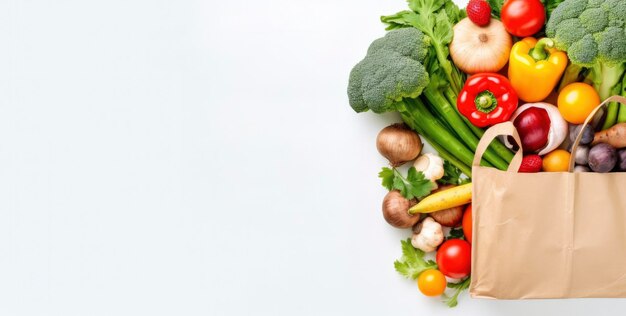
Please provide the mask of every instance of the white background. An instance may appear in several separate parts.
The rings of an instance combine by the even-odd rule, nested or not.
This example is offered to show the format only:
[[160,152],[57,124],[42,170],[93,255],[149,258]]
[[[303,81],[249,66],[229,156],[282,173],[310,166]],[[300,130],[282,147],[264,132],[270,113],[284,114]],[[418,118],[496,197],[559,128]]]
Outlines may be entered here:
[[377,17],[406,8],[403,0],[238,1],[142,0],[79,1],[0,0],[0,315],[508,315],[587,314],[599,309],[626,309],[624,300],[508,301],[470,300],[464,293],[457,308],[450,310],[437,300],[421,297],[414,282],[403,279],[393,269],[392,261],[400,255],[399,240],[408,237],[410,232],[393,229],[382,220],[380,206],[384,193],[376,174],[385,162],[377,153],[373,141],[380,128],[399,119],[394,115],[356,114],[349,108],[345,91],[350,68],[362,58],[369,43],[385,33]]

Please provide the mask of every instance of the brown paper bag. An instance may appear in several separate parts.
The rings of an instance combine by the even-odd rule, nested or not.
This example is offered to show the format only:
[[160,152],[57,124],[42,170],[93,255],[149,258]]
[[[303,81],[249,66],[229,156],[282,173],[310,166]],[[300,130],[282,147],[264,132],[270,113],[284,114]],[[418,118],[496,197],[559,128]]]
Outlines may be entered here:
[[[511,122],[494,126],[485,133],[478,146],[473,166],[473,238],[470,295],[475,298],[517,299],[548,298],[611,297],[626,297],[626,173],[573,173],[574,154],[570,162],[570,172],[517,173],[522,159],[521,149],[516,155],[507,172],[479,166],[480,159],[489,143],[498,135],[513,136],[519,145],[519,137]],[[626,98],[611,97],[600,105],[590,116],[584,124],[589,124],[592,119],[609,101],[626,103]],[[579,135],[574,145],[573,152],[583,135]]]

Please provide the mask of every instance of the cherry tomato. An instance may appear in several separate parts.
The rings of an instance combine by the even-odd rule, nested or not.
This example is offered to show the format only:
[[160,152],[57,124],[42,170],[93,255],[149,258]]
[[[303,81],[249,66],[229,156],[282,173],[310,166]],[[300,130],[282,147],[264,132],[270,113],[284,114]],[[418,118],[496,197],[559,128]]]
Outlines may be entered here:
[[547,172],[567,172],[569,168],[570,153],[565,150],[561,149],[557,149],[549,153],[543,157],[543,170]]
[[593,110],[600,104],[600,97],[593,87],[584,83],[573,83],[564,87],[559,94],[557,103],[560,113],[567,122],[574,124],[582,124]]
[[471,244],[472,242],[472,206],[470,203],[465,210],[464,215],[463,213],[462,225],[463,231],[466,238]]
[[538,0],[508,0],[503,4],[501,11],[501,19],[507,31],[512,34],[518,37],[525,37],[530,36],[540,31],[544,25],[546,19],[544,5]]
[[426,296],[438,296],[444,293],[447,286],[447,281],[444,275],[438,270],[433,269],[429,269],[422,272],[419,276],[417,280],[417,284],[420,291]]
[[444,242],[437,251],[436,257],[436,261],[439,267],[439,270],[446,276],[453,278],[463,278],[469,275],[471,271],[471,246],[467,241],[459,239],[451,239]]

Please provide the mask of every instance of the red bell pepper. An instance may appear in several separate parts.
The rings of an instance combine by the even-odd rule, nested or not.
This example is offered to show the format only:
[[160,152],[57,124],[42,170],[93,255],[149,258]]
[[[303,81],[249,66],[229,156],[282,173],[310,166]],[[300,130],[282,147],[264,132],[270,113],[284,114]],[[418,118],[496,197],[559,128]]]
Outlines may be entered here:
[[507,78],[501,75],[492,73],[479,73],[468,78],[457,99],[457,105],[459,112],[463,115],[474,125],[482,128],[509,120],[511,116],[516,110],[518,103],[518,98],[516,93]]

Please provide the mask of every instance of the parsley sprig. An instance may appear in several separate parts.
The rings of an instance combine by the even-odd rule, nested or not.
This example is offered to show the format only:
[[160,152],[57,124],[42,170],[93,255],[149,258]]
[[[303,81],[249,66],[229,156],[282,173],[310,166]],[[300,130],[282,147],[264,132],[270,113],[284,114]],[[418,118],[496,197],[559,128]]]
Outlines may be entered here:
[[469,288],[471,280],[469,276],[467,278],[457,283],[448,282],[447,287],[455,290],[453,295],[450,297],[444,295],[445,300],[444,302],[450,307],[456,307],[458,303],[458,297],[460,293]]
[[413,167],[409,168],[406,178],[395,168],[383,167],[379,175],[382,180],[382,185],[389,190],[399,190],[402,196],[409,200],[415,198],[421,198],[428,195],[435,188],[435,184],[428,179],[426,179],[423,172],[419,172]]
[[444,176],[438,181],[442,184],[462,185],[469,182],[471,180],[468,178],[463,178],[461,170],[452,164],[447,161],[444,161]]
[[397,272],[409,279],[416,279],[424,271],[430,269],[437,269],[437,264],[432,260],[424,260],[424,253],[422,250],[414,248],[411,243],[411,238],[401,241],[402,245],[402,257],[394,262],[394,266]]

